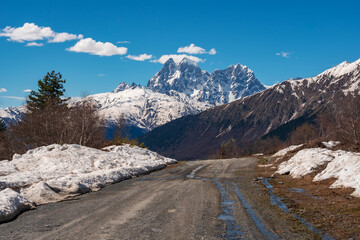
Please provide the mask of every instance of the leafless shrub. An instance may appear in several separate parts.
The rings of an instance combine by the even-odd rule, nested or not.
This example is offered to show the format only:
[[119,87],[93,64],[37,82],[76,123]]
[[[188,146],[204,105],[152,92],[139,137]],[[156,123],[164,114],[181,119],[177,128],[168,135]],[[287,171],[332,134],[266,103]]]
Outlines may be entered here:
[[98,114],[94,105],[89,101],[83,101],[75,107],[69,107],[66,105],[58,105],[48,104],[45,108],[34,110],[25,114],[24,118],[19,122],[11,126],[11,130],[13,145],[17,146],[15,150],[17,152],[22,153],[29,149],[54,143],[61,144],[67,143],[70,144],[77,144],[92,147],[101,147],[104,142],[104,121]]

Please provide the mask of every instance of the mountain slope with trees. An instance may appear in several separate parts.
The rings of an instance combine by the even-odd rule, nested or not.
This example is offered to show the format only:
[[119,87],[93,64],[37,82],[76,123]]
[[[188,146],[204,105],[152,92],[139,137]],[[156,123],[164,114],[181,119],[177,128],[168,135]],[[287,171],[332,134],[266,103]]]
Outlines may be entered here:
[[[173,157],[177,159],[186,159],[207,158],[216,152],[224,142],[234,139],[237,145],[244,154],[268,150],[275,145],[291,140],[291,136],[302,126],[305,130],[304,123],[309,126],[306,134],[311,138],[319,137],[346,138],[350,136],[355,142],[359,133],[359,121],[360,69],[360,59],[352,63],[344,62],[314,77],[298,80],[289,80],[276,85],[262,92],[244,98],[225,105],[215,107],[196,115],[181,118],[155,129],[141,138],[149,148],[167,156]],[[284,139],[279,139],[282,134]],[[298,141],[293,137],[293,142]]]

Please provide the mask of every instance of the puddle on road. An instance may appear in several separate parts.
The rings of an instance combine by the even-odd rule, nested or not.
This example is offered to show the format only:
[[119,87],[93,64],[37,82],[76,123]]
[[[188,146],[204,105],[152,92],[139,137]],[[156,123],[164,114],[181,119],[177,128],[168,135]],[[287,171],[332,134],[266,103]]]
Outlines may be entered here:
[[237,224],[234,218],[234,210],[233,212],[235,201],[230,200],[228,195],[224,187],[221,183],[217,178],[214,178],[213,182],[214,181],[218,190],[219,190],[221,197],[221,208],[224,214],[221,214],[217,219],[224,221],[226,225],[226,234],[224,238],[229,240],[242,239],[243,235],[243,232],[241,231],[241,227]]
[[267,229],[265,225],[259,218],[253,210],[240,191],[235,183],[232,183],[232,185],[233,189],[244,207],[253,220],[255,224],[257,227],[266,238],[272,240],[278,240],[279,238],[272,233],[272,232]]
[[270,203],[278,207],[286,213],[288,213],[292,216],[298,220],[306,227],[311,231],[316,234],[321,236],[323,240],[335,240],[322,231],[316,228],[310,223],[306,221],[306,219],[300,217],[295,214],[290,213],[285,203],[283,202],[282,202],[281,198],[273,193],[273,186],[268,182],[268,178],[264,178],[263,180],[262,178],[262,182],[266,187],[267,188],[270,195]]
[[301,193],[312,198],[313,199],[323,200],[322,199],[322,198],[315,196],[305,191],[304,189],[294,187],[288,190],[291,192]]

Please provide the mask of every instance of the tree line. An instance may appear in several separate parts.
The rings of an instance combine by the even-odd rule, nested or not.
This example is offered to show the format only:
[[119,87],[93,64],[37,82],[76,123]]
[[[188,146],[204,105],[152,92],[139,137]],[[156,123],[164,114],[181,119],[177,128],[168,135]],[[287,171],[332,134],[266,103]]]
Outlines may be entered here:
[[277,134],[263,136],[262,138],[249,142],[237,142],[236,139],[224,140],[219,147],[214,153],[210,154],[209,158],[229,158],[241,156],[248,156],[257,153],[266,153],[270,154],[291,145],[306,144],[310,147],[317,147],[322,145],[321,142],[324,141],[336,140],[341,142],[340,148],[345,150],[359,152],[360,150],[360,95],[344,94],[340,92],[335,95],[336,101],[310,116],[297,120],[296,126],[285,126],[277,130]]
[[95,103],[85,98],[81,101],[71,106],[67,103],[69,99],[64,97],[65,92],[64,85],[66,81],[61,74],[51,71],[38,81],[38,90],[31,92],[26,101],[27,110],[17,123],[11,123],[6,126],[4,121],[0,119],[0,159],[6,159],[11,160],[13,154],[17,153],[24,154],[27,150],[42,146],[53,144],[77,144],[90,147],[99,148],[103,147],[107,145],[128,143],[136,145],[136,141],[129,142],[121,135],[123,120],[119,119],[118,129],[114,141],[109,142],[105,140],[105,121],[98,113]]

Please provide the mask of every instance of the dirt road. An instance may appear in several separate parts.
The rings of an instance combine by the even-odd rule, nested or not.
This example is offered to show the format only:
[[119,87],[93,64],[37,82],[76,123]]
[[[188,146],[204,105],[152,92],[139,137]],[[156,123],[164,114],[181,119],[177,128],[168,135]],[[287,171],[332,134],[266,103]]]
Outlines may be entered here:
[[295,221],[270,203],[266,189],[260,184],[253,181],[253,170],[256,164],[256,159],[247,158],[245,159],[211,160],[182,163],[148,175],[114,184],[98,191],[79,196],[73,200],[40,206],[35,210],[23,213],[14,221],[0,225],[0,239],[140,239],[259,239],[310,239],[314,237],[309,232]]

